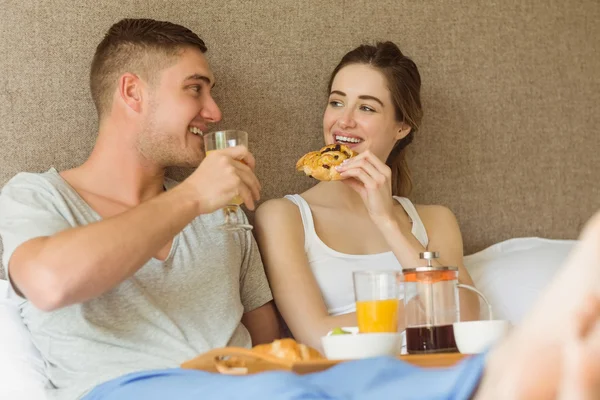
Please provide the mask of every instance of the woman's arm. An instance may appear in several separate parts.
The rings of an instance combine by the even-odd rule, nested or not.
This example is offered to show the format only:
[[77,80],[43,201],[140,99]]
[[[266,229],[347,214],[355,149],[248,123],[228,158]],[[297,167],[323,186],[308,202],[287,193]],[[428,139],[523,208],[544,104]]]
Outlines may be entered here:
[[[425,265],[418,255],[425,251],[435,251],[440,252],[441,258],[432,262],[433,266],[446,265],[458,266],[459,272],[459,282],[473,286],[472,280],[463,265],[462,237],[455,217],[449,209],[439,206],[430,206],[422,207],[419,213],[428,233],[429,241],[427,249],[412,235],[410,222],[404,215],[400,216],[397,212],[391,191],[391,169],[368,150],[357,156],[346,161],[338,169],[342,177],[347,178],[343,181],[355,190],[362,198],[372,220],[380,230],[403,268]],[[461,290],[460,294],[461,312],[461,320],[479,319],[479,301],[476,294]]]
[[354,313],[333,317],[329,315],[318,285],[310,268],[304,248],[304,231],[300,213],[296,205],[285,199],[268,200],[258,208],[255,217],[255,233],[277,308],[281,314],[296,340],[317,349],[321,349],[320,338],[335,327],[348,326],[356,326],[356,318]]

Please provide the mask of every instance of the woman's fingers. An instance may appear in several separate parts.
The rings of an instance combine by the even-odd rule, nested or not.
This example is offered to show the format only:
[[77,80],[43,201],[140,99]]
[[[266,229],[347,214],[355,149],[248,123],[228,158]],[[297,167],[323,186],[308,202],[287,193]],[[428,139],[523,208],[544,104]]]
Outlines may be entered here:
[[369,151],[365,151],[367,152],[362,153],[363,157],[367,160],[382,174],[387,177],[391,177],[391,169],[380,159],[372,153]]
[[348,169],[340,173],[341,177],[347,178],[352,177],[359,181],[367,188],[375,188],[377,185],[376,181],[361,167],[357,167]]
[[[384,178],[389,179],[391,178],[391,171],[389,167],[379,159],[379,158],[369,151],[367,151],[362,153],[355,157],[346,160],[338,169],[341,174],[341,172],[357,166],[364,166],[371,176],[374,178],[380,173]],[[368,168],[369,165],[373,168]],[[373,172],[377,170],[377,173]]]
[[383,174],[367,159],[363,158],[364,159],[357,160],[342,168],[340,174],[343,177],[354,177],[360,180],[367,188],[378,188],[385,185],[387,181],[387,177]]

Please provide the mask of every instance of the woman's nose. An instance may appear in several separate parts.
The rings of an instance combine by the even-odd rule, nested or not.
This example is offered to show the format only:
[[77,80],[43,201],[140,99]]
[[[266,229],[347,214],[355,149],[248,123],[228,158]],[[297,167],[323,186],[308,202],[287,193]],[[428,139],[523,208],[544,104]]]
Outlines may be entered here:
[[346,128],[351,128],[355,126],[355,122],[352,111],[345,111],[338,121],[339,126],[343,129]]

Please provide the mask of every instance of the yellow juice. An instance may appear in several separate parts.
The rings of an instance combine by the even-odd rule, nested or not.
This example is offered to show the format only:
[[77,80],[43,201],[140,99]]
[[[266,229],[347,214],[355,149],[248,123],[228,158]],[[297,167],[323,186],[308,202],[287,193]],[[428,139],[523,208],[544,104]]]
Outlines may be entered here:
[[399,299],[389,299],[385,300],[356,301],[356,312],[358,325],[360,333],[387,332],[397,332],[398,328],[398,315]]
[[[243,199],[238,195],[239,196],[235,196],[229,203],[229,205],[239,205],[243,204]],[[207,156],[212,152],[216,150],[209,150],[211,151],[207,151],[206,154]]]

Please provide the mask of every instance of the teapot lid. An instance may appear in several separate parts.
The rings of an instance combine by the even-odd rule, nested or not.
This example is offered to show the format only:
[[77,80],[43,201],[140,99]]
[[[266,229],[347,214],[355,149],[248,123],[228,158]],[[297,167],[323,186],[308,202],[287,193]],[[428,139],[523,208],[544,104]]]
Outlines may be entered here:
[[409,268],[403,269],[403,274],[417,273],[426,272],[435,272],[440,271],[438,272],[449,271],[456,271],[459,269],[454,266],[432,266],[431,261],[435,259],[439,258],[439,252],[421,252],[420,255],[420,259],[425,259],[428,261],[428,265],[419,267]]

